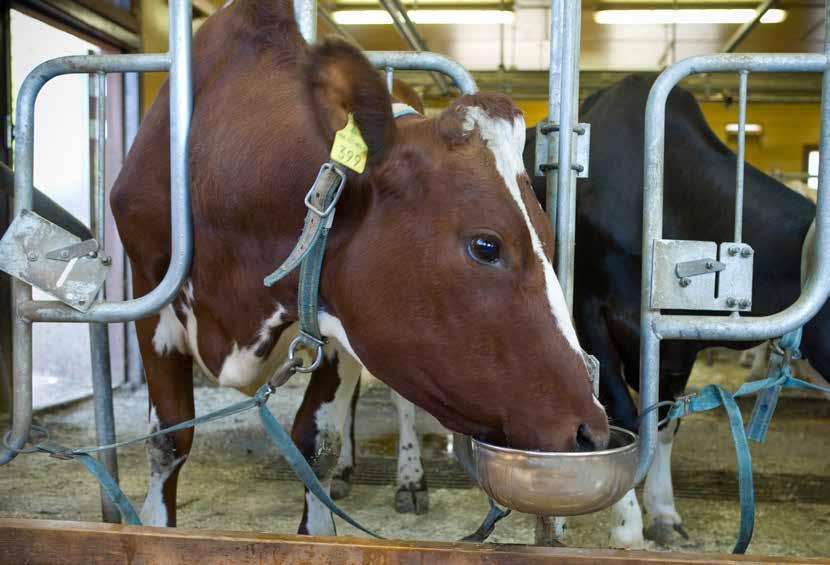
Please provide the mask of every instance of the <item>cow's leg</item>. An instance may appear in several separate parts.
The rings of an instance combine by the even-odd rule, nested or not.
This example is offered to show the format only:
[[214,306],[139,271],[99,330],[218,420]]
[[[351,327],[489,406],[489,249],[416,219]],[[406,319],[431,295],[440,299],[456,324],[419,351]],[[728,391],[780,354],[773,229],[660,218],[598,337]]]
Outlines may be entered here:
[[356,457],[355,428],[355,414],[360,392],[359,382],[354,388],[353,396],[350,408],[347,413],[339,458],[334,473],[331,484],[331,497],[336,500],[344,498],[349,495],[352,485],[351,480],[354,469]]
[[[292,437],[326,489],[330,489],[330,481],[339,456],[343,427],[349,411],[354,389],[359,380],[361,368],[359,364],[347,354],[338,351],[336,360],[326,359],[312,376],[292,429]],[[331,512],[306,489],[304,511],[297,533],[313,535],[337,535]]]
[[[184,352],[183,332],[169,305],[160,316],[136,322],[138,336],[146,377],[151,407],[151,431],[171,426],[194,417],[192,359]],[[194,432],[192,428],[171,434],[149,439],[146,444],[150,469],[147,493],[139,516],[143,524],[149,526],[176,526],[176,498],[178,474],[191,449]]]
[[[622,359],[609,331],[602,303],[595,299],[587,298],[575,301],[579,308],[574,311],[580,333],[580,340],[585,350],[595,356],[600,364],[600,400],[607,410],[612,424],[637,432],[638,414],[629,392],[623,372]],[[633,489],[613,507],[613,515],[609,539],[609,546],[617,548],[640,549],[645,543],[643,535],[641,511]]]
[[613,548],[626,549],[642,549],[644,545],[642,513],[634,489],[625,494],[623,498],[612,507],[612,523],[610,534],[609,546]]
[[427,512],[429,501],[427,487],[423,469],[419,439],[415,427],[415,406],[409,401],[400,396],[396,391],[390,390],[392,399],[396,407],[399,421],[399,434],[395,505],[396,511],[400,513],[408,513],[423,514]]
[[645,531],[646,537],[659,543],[668,545],[675,540],[675,533],[680,534],[683,538],[689,539],[682,527],[682,521],[676,509],[671,476],[671,455],[674,436],[679,426],[679,422],[673,421],[667,424],[665,428],[658,432],[658,441],[653,461],[646,478],[643,494],[647,525]]

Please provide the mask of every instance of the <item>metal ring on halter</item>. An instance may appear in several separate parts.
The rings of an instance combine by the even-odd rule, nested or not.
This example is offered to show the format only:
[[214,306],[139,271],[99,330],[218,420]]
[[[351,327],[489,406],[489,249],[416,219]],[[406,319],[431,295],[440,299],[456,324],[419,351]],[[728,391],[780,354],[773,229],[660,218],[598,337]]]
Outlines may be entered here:
[[[638,418],[638,426],[641,419],[650,412],[665,406],[671,407],[675,405],[676,401],[659,401],[645,409]],[[687,406],[688,411],[688,403],[695,394],[691,394],[678,398],[676,402],[684,402]],[[668,423],[669,419],[668,416],[658,422],[658,427],[663,426]]]
[[294,361],[297,349],[301,344],[310,349],[316,349],[316,356],[313,362],[307,368],[301,365],[294,367],[294,371],[302,373],[310,373],[317,369],[322,362],[324,354],[323,347],[326,342],[315,338],[306,333],[301,331],[299,335],[291,342],[288,352],[288,357],[289,361]]

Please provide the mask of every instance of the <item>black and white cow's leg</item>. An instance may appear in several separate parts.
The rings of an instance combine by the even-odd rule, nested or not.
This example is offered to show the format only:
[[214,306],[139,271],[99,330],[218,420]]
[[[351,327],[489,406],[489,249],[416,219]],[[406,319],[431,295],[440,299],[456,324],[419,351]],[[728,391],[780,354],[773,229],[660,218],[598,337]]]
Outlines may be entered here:
[[[343,427],[350,409],[354,388],[359,380],[361,368],[358,362],[339,348],[335,354],[328,355],[311,378],[302,403],[296,416],[292,430],[292,437],[325,488],[330,489],[330,481],[339,457]],[[329,536],[337,534],[331,512],[306,489],[304,510],[298,533],[303,534]],[[328,354],[333,346],[326,347]]]
[[[136,322],[142,357],[147,379],[150,402],[151,431],[171,426],[194,417],[192,359],[184,353],[183,331],[173,312],[172,307],[168,306],[159,317]],[[193,428],[171,434],[149,439],[146,444],[150,470],[147,492],[140,514],[142,524],[148,526],[176,526],[176,499],[178,474],[191,449],[194,433]]]
[[[589,353],[595,356],[600,364],[600,401],[605,406],[613,424],[636,432],[638,419],[636,408],[631,398],[623,372],[623,362],[609,330],[605,306],[603,302],[593,297],[585,297],[575,301],[576,307],[574,313],[582,347]],[[628,549],[641,549],[645,545],[642,513],[633,489],[612,507],[612,520],[609,538],[609,546],[613,548]]]
[[625,494],[622,499],[612,506],[612,526],[610,532],[609,547],[621,549],[642,549],[645,543],[643,536],[643,521],[642,512],[633,488]]
[[398,453],[395,504],[396,511],[400,513],[408,513],[423,514],[428,511],[429,501],[428,493],[421,455],[420,442],[415,427],[415,406],[409,401],[400,396],[396,391],[390,389],[391,397],[398,413],[399,427]]
[[355,426],[355,413],[360,391],[359,383],[354,389],[351,405],[346,417],[339,459],[335,469],[331,484],[331,496],[335,501],[346,497],[350,492],[352,484],[351,481],[356,459]]
[[671,458],[673,439],[679,427],[679,421],[671,421],[663,429],[658,432],[658,440],[653,461],[646,478],[643,494],[647,525],[645,531],[646,537],[659,543],[668,545],[674,542],[676,533],[688,540],[688,536],[682,526],[682,521],[676,509],[672,483],[671,468]]

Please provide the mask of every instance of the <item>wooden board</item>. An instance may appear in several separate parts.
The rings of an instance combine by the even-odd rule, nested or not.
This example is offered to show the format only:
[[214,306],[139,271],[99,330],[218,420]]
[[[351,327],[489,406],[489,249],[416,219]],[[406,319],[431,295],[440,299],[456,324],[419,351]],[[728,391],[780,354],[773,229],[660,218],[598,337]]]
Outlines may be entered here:
[[419,563],[463,564],[474,563],[550,563],[574,565],[601,564],[631,565],[636,564],[816,563],[830,563],[830,560],[816,559],[675,553],[631,552],[624,551],[534,547],[514,545],[477,545],[473,544],[374,540],[348,537],[327,538],[259,533],[226,532],[205,530],[153,528],[77,522],[37,520],[0,520],[0,563],[7,564],[169,564],[188,563],[211,564],[254,564],[277,563],[295,564],[342,563],[400,564]]

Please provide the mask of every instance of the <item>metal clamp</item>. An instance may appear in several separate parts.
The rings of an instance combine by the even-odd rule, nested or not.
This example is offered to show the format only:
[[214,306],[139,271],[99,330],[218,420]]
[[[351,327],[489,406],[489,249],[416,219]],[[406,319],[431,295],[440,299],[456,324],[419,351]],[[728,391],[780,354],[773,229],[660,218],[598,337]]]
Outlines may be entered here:
[[[543,176],[547,170],[558,170],[558,163],[547,163],[551,155],[558,155],[558,145],[559,135],[550,136],[550,134],[559,132],[559,125],[546,120],[537,124],[535,171],[533,171],[535,176]],[[573,128],[572,132],[578,135],[574,144],[575,150],[575,157],[571,169],[577,173],[577,178],[588,178],[589,173],[590,136],[591,126],[586,123],[578,123]]]
[[[322,165],[314,182],[304,199],[304,203],[309,210],[322,218],[329,216],[334,209],[341,195],[345,185],[346,177],[345,173],[338,167],[331,162],[327,162]],[[322,210],[316,206],[312,201],[315,196],[320,196],[318,185],[325,174],[329,173],[330,170],[338,177],[337,184],[334,188],[334,194],[329,204]]]

